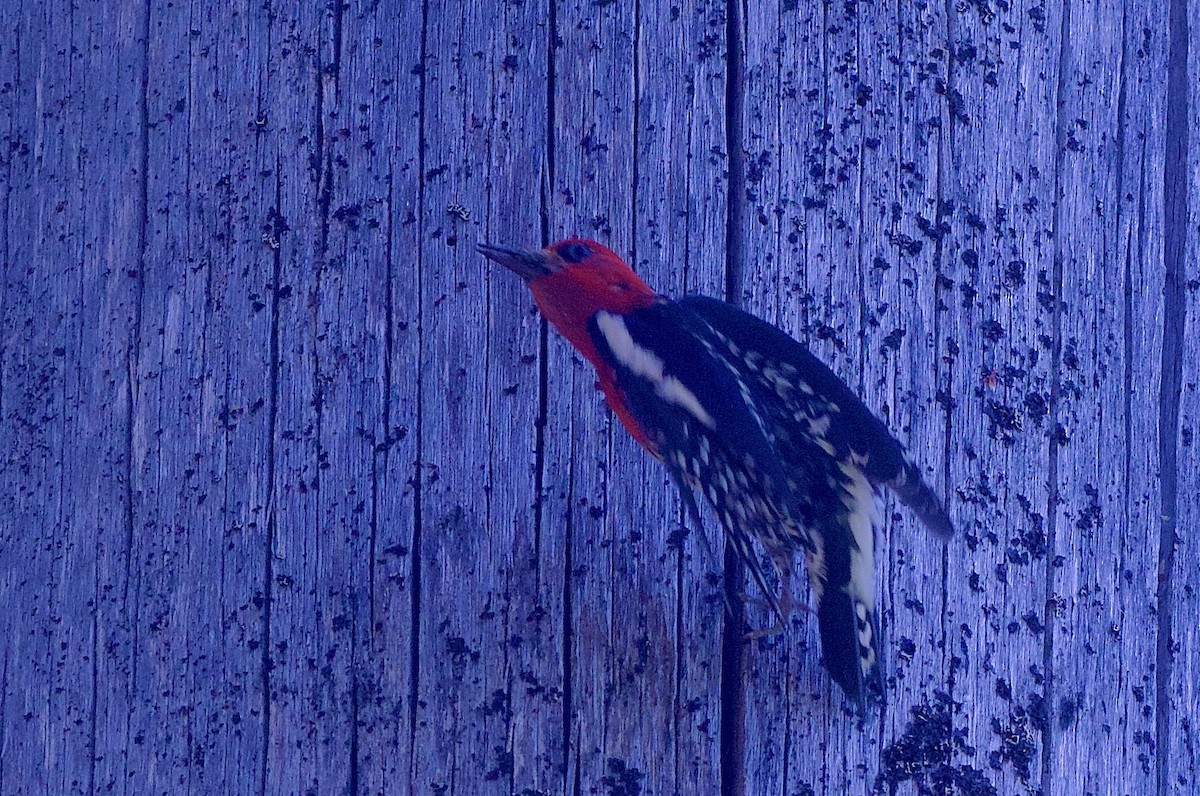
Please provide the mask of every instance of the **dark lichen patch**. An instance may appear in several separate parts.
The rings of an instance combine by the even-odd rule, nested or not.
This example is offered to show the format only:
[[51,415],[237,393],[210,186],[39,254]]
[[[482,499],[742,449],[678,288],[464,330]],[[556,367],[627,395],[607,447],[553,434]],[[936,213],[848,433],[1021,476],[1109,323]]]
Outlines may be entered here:
[[490,698],[486,699],[478,708],[484,717],[498,716],[502,718],[506,721],[510,721],[512,717],[511,702],[510,696],[508,691],[500,689],[495,689]]
[[1037,757],[1037,750],[1029,716],[1023,707],[1017,706],[1011,710],[1008,724],[1001,724],[1000,720],[994,718],[991,723],[993,732],[1001,739],[999,748],[989,753],[989,763],[993,769],[1000,770],[1006,765],[1010,765],[1022,782],[1028,782],[1032,772],[1032,767]]
[[465,639],[459,636],[447,637],[447,649],[452,661],[456,665],[461,665],[467,663],[477,663],[480,657],[480,652],[469,647]]
[[983,407],[983,412],[988,420],[988,432],[990,437],[1006,444],[1011,444],[1015,442],[1017,432],[1021,431],[1021,419],[1019,413],[1012,407],[995,400],[989,399]]
[[885,353],[889,350],[895,351],[899,349],[906,332],[904,328],[895,328],[887,335],[883,339],[880,350],[881,353]]
[[1044,734],[1049,724],[1048,707],[1045,699],[1040,693],[1029,693],[1029,703],[1027,712],[1030,723],[1034,730]]
[[493,750],[496,756],[496,761],[492,768],[487,771],[484,775],[485,781],[497,781],[503,778],[507,778],[514,772],[514,757],[513,753],[502,746],[495,746]]
[[[1005,553],[1006,560],[1015,565],[1021,565],[1043,560],[1048,552],[1048,544],[1046,536],[1038,521],[1033,529],[1019,529],[1016,535],[1008,540],[1008,546]],[[1040,520],[1039,516],[1036,520]]]
[[1004,273],[1004,282],[1010,287],[1015,289],[1024,285],[1025,281],[1025,271],[1028,264],[1024,261],[1019,259],[1013,259],[1005,266]]
[[900,737],[883,749],[881,769],[874,782],[873,793],[895,794],[903,783],[913,783],[919,796],[944,796],[952,793],[961,796],[996,796],[997,791],[980,770],[958,761],[960,757],[975,755],[975,749],[968,744],[965,730],[954,727],[954,715],[962,711],[961,703],[953,702],[946,694],[937,694],[933,702],[911,708],[909,722]]
[[1034,391],[1029,391],[1025,397],[1023,404],[1025,414],[1035,425],[1040,426],[1047,415],[1049,410],[1048,401],[1041,393]]
[[1022,621],[1030,632],[1036,636],[1040,636],[1044,632],[1045,627],[1040,616],[1035,612],[1030,611],[1022,616]]
[[995,690],[998,697],[1006,702],[1010,702],[1012,699],[1012,693],[1010,683],[1004,678],[1001,677],[996,679],[995,686]]
[[999,322],[993,319],[988,319],[983,322],[980,327],[981,333],[986,340],[992,343],[996,343],[1003,339],[1005,335],[1005,329]]
[[627,765],[624,761],[618,758],[608,758],[607,763],[607,773],[601,778],[601,782],[609,796],[640,796],[642,789],[642,781],[646,777],[643,772]]
[[1079,511],[1075,524],[1077,529],[1084,531],[1089,531],[1100,528],[1102,521],[1102,511],[1099,500],[1099,491],[1093,484],[1084,484],[1084,491],[1088,498],[1088,505]]
[[1067,731],[1075,724],[1078,718],[1079,712],[1083,705],[1083,693],[1077,693],[1071,696],[1065,696],[1061,698],[1058,710],[1058,726],[1061,731]]

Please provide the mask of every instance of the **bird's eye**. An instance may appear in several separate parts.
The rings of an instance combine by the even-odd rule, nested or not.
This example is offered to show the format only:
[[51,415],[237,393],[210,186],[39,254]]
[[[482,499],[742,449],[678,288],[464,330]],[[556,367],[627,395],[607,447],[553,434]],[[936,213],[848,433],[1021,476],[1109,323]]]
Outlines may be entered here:
[[560,248],[558,251],[559,256],[566,262],[570,264],[577,264],[592,255],[593,251],[587,246],[581,243],[570,243]]

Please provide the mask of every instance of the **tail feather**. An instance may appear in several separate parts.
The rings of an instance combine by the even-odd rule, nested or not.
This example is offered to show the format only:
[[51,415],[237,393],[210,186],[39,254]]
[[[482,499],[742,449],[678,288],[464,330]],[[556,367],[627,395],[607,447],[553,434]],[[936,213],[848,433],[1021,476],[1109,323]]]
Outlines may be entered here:
[[883,681],[880,657],[878,624],[873,612],[862,602],[854,599],[844,589],[834,588],[824,594],[818,606],[818,620],[824,663],[832,678],[860,708],[870,703],[881,701],[883,696]]
[[929,530],[942,539],[948,539],[954,535],[954,528],[940,499],[924,481],[913,463],[906,461],[904,466],[896,477],[890,481],[886,482],[886,486],[895,493],[899,500],[911,509]]

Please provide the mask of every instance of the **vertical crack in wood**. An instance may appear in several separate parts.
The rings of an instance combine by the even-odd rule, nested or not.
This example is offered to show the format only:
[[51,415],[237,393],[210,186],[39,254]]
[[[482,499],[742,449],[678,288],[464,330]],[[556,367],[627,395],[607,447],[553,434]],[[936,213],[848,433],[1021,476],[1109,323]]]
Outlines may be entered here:
[[[315,75],[315,133],[314,156],[309,163],[315,165],[316,208],[318,213],[318,244],[313,263],[313,292],[308,298],[307,305],[313,328],[313,340],[311,348],[313,383],[312,405],[315,411],[313,476],[311,483],[315,506],[320,507],[322,502],[323,458],[324,451],[325,387],[326,380],[322,370],[320,314],[320,302],[323,295],[323,279],[328,258],[330,218],[332,199],[332,147],[326,136],[326,99],[323,68],[321,58],[321,41],[319,36],[313,63]],[[319,531],[313,535],[313,561],[321,561],[323,534]],[[279,280],[275,281],[274,290],[280,290]]]
[[394,251],[393,246],[394,224],[394,164],[388,162],[385,235],[384,245],[385,287],[384,297],[385,311],[383,350],[381,411],[382,419],[382,440],[376,440],[372,450],[372,487],[368,547],[368,636],[373,640],[376,626],[376,563],[379,521],[380,463],[382,457],[383,473],[387,472],[387,462],[392,443],[391,432],[391,396],[392,374],[391,370],[394,340],[393,325],[395,317],[394,300]]
[[[674,777],[677,789],[682,793],[684,788],[683,777],[684,765],[682,759],[681,736],[685,728],[684,711],[682,695],[684,644],[687,637],[684,627],[683,606],[685,596],[684,585],[686,574],[684,562],[683,542],[675,552],[676,562],[675,573],[675,607],[674,618],[675,646],[674,665],[675,669],[674,690],[672,697],[672,714],[674,718],[672,725],[672,751],[674,758]],[[684,508],[681,504],[675,514],[682,526],[686,521]]]
[[[934,407],[946,407],[943,412],[942,467],[944,501],[947,512],[952,514],[951,496],[954,490],[951,478],[953,427],[953,413],[949,408],[952,404],[949,399],[953,388],[953,376],[950,362],[937,355],[942,339],[943,291],[950,291],[951,280],[945,273],[945,256],[944,235],[938,234],[935,243],[934,276],[933,294],[934,300],[933,334],[934,394]],[[937,147],[937,202],[934,225],[940,228],[943,221],[944,198],[953,192],[952,186],[947,186],[947,177],[953,165],[955,114],[945,104],[945,129],[939,128]],[[949,673],[946,691],[953,697],[955,689],[954,649],[949,619],[950,613],[949,560],[950,544],[941,544],[941,626],[944,664]],[[955,58],[946,51],[946,97],[952,97],[955,91]],[[955,31],[950,30],[955,17],[953,0],[946,0],[945,8],[947,41],[953,41]],[[938,399],[938,384],[945,384],[946,403],[942,404]]]
[[[140,594],[141,570],[133,567],[135,530],[134,459],[134,425],[144,300],[149,218],[148,199],[149,144],[150,40],[150,1],[144,0],[140,10],[141,63],[140,88],[137,97],[138,134],[137,233],[137,274],[134,286],[134,307],[127,353],[126,394],[127,412],[124,444],[125,468],[124,518],[125,522],[125,569],[123,581],[123,607],[128,623],[129,587],[132,576],[138,580],[135,596]],[[94,570],[94,593],[91,628],[92,639],[90,725],[89,730],[88,793],[94,792],[97,757],[99,669],[101,650],[99,618],[101,599],[100,555],[96,555]],[[130,739],[133,711],[127,711],[125,718],[125,737]],[[136,656],[134,654],[129,682],[136,683]]]
[[[745,608],[739,596],[744,575],[742,564],[732,544],[726,538],[724,554],[724,580],[727,608],[723,615],[720,693],[720,769],[721,793],[725,796],[744,793],[745,788]],[[726,300],[740,306],[744,283],[744,249],[743,234],[746,189],[744,159],[742,153],[744,86],[744,62],[741,0],[726,0],[726,149],[728,161],[726,233],[725,240],[726,270],[725,288]]]
[[358,650],[357,638],[358,634],[358,614],[357,610],[351,610],[350,614],[352,641],[350,645],[350,667],[351,731],[349,755],[348,790],[350,796],[358,796],[360,789],[359,758],[359,684],[360,680],[357,669],[358,658],[357,654]]
[[[1123,326],[1122,419],[1122,437],[1125,449],[1122,471],[1125,475],[1121,498],[1127,530],[1133,513],[1133,451],[1135,443],[1133,432],[1134,348],[1133,326],[1135,314],[1132,272],[1134,265],[1133,223],[1140,234],[1144,224],[1144,149],[1137,163],[1143,176],[1139,183],[1137,213],[1128,233],[1124,232],[1127,221],[1125,175],[1127,147],[1131,146],[1126,118],[1127,111],[1130,53],[1130,40],[1127,8],[1121,12],[1121,44],[1120,65],[1116,72],[1118,85],[1116,111],[1115,172],[1116,221],[1115,225],[1116,251],[1125,246],[1122,281],[1121,322]],[[1125,656],[1125,646],[1119,649],[1118,690],[1123,693],[1130,674],[1130,663]],[[1130,571],[1128,558],[1132,551],[1130,545],[1121,545],[1117,573]],[[1133,715],[1134,708],[1126,705],[1126,716]]]
[[[674,632],[675,644],[674,667],[675,673],[672,700],[672,753],[675,761],[674,776],[677,791],[682,792],[687,786],[684,780],[683,750],[681,740],[686,725],[685,712],[683,704],[684,646],[690,639],[685,628],[683,605],[686,598],[687,569],[684,554],[688,519],[681,493],[675,513],[683,537],[675,550],[675,591]],[[686,293],[691,267],[691,212],[683,215],[683,238],[680,289],[680,293]],[[690,114],[687,126],[687,156],[683,164],[684,178],[684,196],[692,196],[692,165],[694,150],[695,125],[690,122]],[[702,533],[702,529],[696,528],[696,534]],[[687,488],[680,484],[680,489]]]
[[[563,604],[562,660],[563,674],[562,727],[562,771],[564,779],[563,792],[567,791],[567,780],[571,771],[573,693],[573,674],[574,670],[572,652],[574,636],[572,586],[573,550],[573,523],[571,519],[570,507],[574,505],[574,473],[569,468],[567,491],[564,554],[564,565],[562,582]],[[576,749],[575,772],[575,790],[578,791],[579,779],[579,757]],[[542,355],[545,356],[547,350],[545,329],[546,325],[543,320]]]
[[727,0],[726,27],[726,146],[728,163],[726,249],[726,274],[725,289],[727,301],[740,306],[744,277],[744,246],[743,235],[746,187],[744,158],[742,152],[744,89],[744,62],[741,0]]
[[1065,98],[1068,86],[1071,4],[1065,1],[1062,8],[1055,98],[1056,104],[1054,170],[1054,199],[1052,215],[1053,245],[1052,282],[1054,297],[1052,314],[1050,384],[1050,416],[1055,422],[1048,441],[1047,506],[1047,548],[1051,553],[1046,557],[1045,576],[1046,599],[1043,608],[1043,625],[1045,629],[1042,660],[1043,676],[1043,704],[1046,709],[1046,718],[1042,728],[1041,779],[1043,787],[1049,790],[1053,774],[1052,750],[1054,733],[1053,710],[1053,647],[1057,614],[1054,595],[1057,549],[1057,516],[1060,497],[1058,485],[1059,437],[1058,429],[1062,427],[1059,412],[1063,313],[1065,304],[1063,297],[1062,190],[1068,116]]
[[[574,670],[572,653],[574,637],[572,587],[573,549],[573,525],[570,509],[574,504],[574,469],[568,468],[564,555],[564,566],[562,583],[563,603],[562,663],[563,669],[562,730],[562,769],[564,786],[562,791],[567,792],[567,782],[571,772],[573,692],[573,676]],[[580,772],[579,751],[575,749],[575,792],[579,792]],[[546,349],[545,323],[543,320],[542,351],[545,356]]]
[[420,669],[419,663],[422,572],[422,471],[424,420],[424,393],[419,364],[425,353],[424,304],[424,278],[426,139],[426,109],[429,0],[423,0],[422,5],[419,62],[417,205],[416,288],[416,326],[418,373],[415,383],[415,448],[412,479],[413,509],[410,591],[409,707],[408,722],[410,758],[409,765],[409,792],[416,792],[414,781],[417,763],[416,740]]
[[[857,395],[866,396],[866,385],[868,354],[868,323],[872,312],[867,297],[867,282],[861,256],[864,224],[863,197],[863,170],[861,139],[861,119],[856,111],[851,111],[849,118],[854,118],[859,124],[860,145],[857,155],[854,204],[856,212],[853,261],[857,283],[858,305],[858,336]],[[855,29],[855,45],[859,33],[856,13],[846,20],[847,26],[853,25]],[[832,93],[829,83],[829,74],[825,73],[825,93],[827,102]],[[829,153],[827,149],[826,156],[826,173],[834,172],[836,167],[830,168]],[[894,422],[896,418],[896,406],[891,406],[888,419]],[[878,614],[879,625],[878,632],[883,633],[883,611]],[[854,49],[855,68],[857,69],[858,51]],[[849,59],[851,50],[848,46],[845,58]],[[881,385],[881,392],[887,389]],[[826,119],[830,118],[827,110]],[[861,113],[866,114],[865,107]],[[880,644],[884,643],[881,637]]]
[[342,1],[330,3],[328,10],[332,15],[331,60],[328,69],[328,74],[333,78],[335,89],[340,96],[340,73],[344,33],[344,18],[345,12],[349,7],[349,3]]
[[[537,408],[534,420],[534,535],[536,593],[540,595],[543,589],[541,552],[544,528],[543,495],[545,476],[545,428],[548,406],[547,323],[539,312],[536,316],[538,325]],[[548,246],[550,242],[550,191],[553,156],[554,131],[553,124],[553,48],[554,27],[553,0],[547,3],[550,10],[547,41],[547,94],[545,98],[546,111],[545,158],[540,176],[539,217],[539,230],[541,246]]]
[[[0,288],[0,327],[7,328],[8,298],[13,292],[9,286],[9,270],[12,264],[10,212],[13,187],[13,175],[14,147],[19,137],[14,112],[9,119],[8,130],[1,140],[6,144],[0,151],[0,164],[3,168],[3,180],[0,184]],[[21,42],[19,26],[14,26],[14,43],[9,51],[13,66],[13,86],[21,86],[22,82],[20,70],[21,58]],[[5,342],[9,335],[0,334],[0,419],[5,418],[5,364],[8,360]],[[0,720],[0,728],[5,726]]]
[[1186,307],[1183,285],[1185,277],[1189,211],[1188,181],[1189,177],[1189,39],[1188,0],[1171,0],[1169,12],[1169,44],[1167,66],[1164,184],[1164,276],[1163,339],[1159,412],[1159,442],[1161,501],[1158,560],[1158,640],[1156,654],[1156,723],[1157,783],[1159,795],[1169,793],[1171,717],[1172,634],[1173,630],[1172,585],[1177,528],[1177,455],[1182,375],[1182,352]]
[[[8,748],[6,744],[8,728],[8,723],[4,719],[9,716],[7,702],[9,687],[8,673],[10,654],[10,645],[6,644],[4,649],[2,666],[0,666],[0,750]],[[0,793],[12,792],[5,787],[5,765],[6,755],[0,753]],[[93,775],[91,784],[94,788],[94,777]],[[90,789],[89,793],[95,793],[94,789]],[[93,716],[96,708],[93,704]]]
[[[326,144],[324,78],[320,57],[320,46],[318,42],[318,52],[314,57],[315,76],[315,107],[313,155],[308,159],[309,168],[315,172],[312,177],[316,192],[316,204],[318,216],[318,244],[317,255],[324,260],[328,247],[330,208],[332,200],[332,186],[329,176],[331,169],[331,150]],[[313,345],[313,361],[316,378],[316,389],[320,391],[320,373],[318,364],[317,346]],[[317,262],[315,276],[316,294],[319,298],[323,262]],[[317,407],[318,424],[320,419],[322,405],[318,400]],[[317,433],[317,443],[320,447],[320,433]]]
[[[315,454],[313,486],[317,506],[321,504],[322,461],[325,453],[324,421],[326,413],[325,390],[326,378],[323,373],[320,340],[320,302],[324,295],[323,279],[328,262],[330,221],[333,196],[333,144],[326,132],[327,113],[337,116],[340,44],[344,3],[335,1],[327,10],[333,18],[330,61],[328,65],[322,62],[323,36],[319,26],[317,46],[313,64],[315,73],[315,152],[316,176],[318,223],[318,246],[314,266],[314,297],[309,304],[316,337],[312,349],[314,403],[316,415],[315,426]],[[357,605],[357,583],[351,583],[348,588],[351,638],[349,667],[351,719],[347,783],[350,794],[358,794],[358,763],[359,740],[358,733],[358,698],[357,643],[358,612]],[[323,533],[317,532],[314,539],[314,558],[320,561]],[[333,96],[327,100],[325,81],[327,74],[332,82]]]
[[[568,466],[568,477],[563,548],[563,572],[560,587],[563,604],[561,649],[562,683],[561,735],[560,742],[562,753],[560,766],[563,777],[563,793],[568,792],[568,779],[571,769],[571,738],[573,702],[573,604],[572,599],[573,525],[570,507],[574,505],[574,469]],[[542,245],[548,245],[552,241],[550,224],[556,168],[556,93],[557,5],[555,0],[548,0],[546,63],[546,159],[543,173],[540,212]],[[535,477],[535,518],[536,548],[540,553],[544,522],[546,429],[549,407],[548,322],[538,313],[539,332],[538,367],[538,411],[535,423],[536,472]],[[576,779],[579,774],[576,760]]]
[[[280,348],[280,295],[279,286],[282,268],[282,254],[280,245],[272,248],[271,307],[271,323],[269,345],[269,413],[267,437],[267,459],[266,532],[262,590],[261,667],[263,746],[261,759],[260,796],[268,794],[268,768],[271,739],[271,673],[273,666],[271,656],[274,543],[276,538],[275,485],[276,461],[276,438],[279,402]],[[277,154],[275,166],[274,200],[272,225],[278,225],[281,218],[281,163]]]
[[[483,187],[485,228],[491,241],[495,216],[492,167],[496,162],[496,131],[498,127],[497,96],[502,93],[494,59],[488,70],[489,100],[488,117],[490,124],[485,128],[484,141],[488,171]],[[514,600],[509,596],[497,613],[501,627],[501,678],[504,684],[504,692],[511,703],[514,686],[513,667],[510,655],[514,644],[521,637],[513,632]],[[483,363],[494,362],[495,324],[492,270],[486,269],[483,279],[484,305],[487,309],[484,319]],[[495,492],[497,448],[489,444],[487,453],[483,493],[483,527],[492,531],[495,514],[493,498]],[[495,440],[496,414],[494,403],[486,398],[492,395],[492,368],[486,365],[483,370],[483,413],[488,440]],[[510,709],[504,719],[503,743],[493,746],[494,751],[515,761],[516,735],[515,713]],[[534,564],[534,605],[541,607],[541,580],[537,552],[540,548],[541,534],[535,507],[533,536]],[[501,568],[505,595],[514,594],[514,576],[521,578],[515,565]],[[507,770],[508,793],[517,793],[517,764],[500,765],[500,772]],[[534,491],[536,500],[540,466],[535,429]],[[506,5],[500,26],[507,31],[513,27]],[[488,776],[499,778],[499,773],[489,772]]]
[[[385,285],[385,312],[382,371],[383,375],[382,393],[382,442],[375,442],[372,453],[372,483],[370,529],[368,544],[368,622],[367,637],[371,659],[382,652],[376,646],[376,572],[381,480],[389,470],[387,464],[392,443],[391,430],[392,426],[391,409],[392,362],[394,339],[393,325],[395,321],[393,241],[394,229],[394,164],[389,160],[387,177],[386,220],[386,235],[384,243]],[[358,685],[355,681],[355,737],[357,741],[357,709]]]
[[641,89],[640,71],[641,67],[640,53],[641,39],[640,16],[640,0],[633,0],[632,23],[633,27],[632,58],[633,65],[632,74],[633,89],[632,100],[632,115],[631,172],[630,232],[631,262],[635,271],[638,269],[638,232],[641,228],[638,213],[639,189],[639,129],[641,118],[641,105],[640,101]]

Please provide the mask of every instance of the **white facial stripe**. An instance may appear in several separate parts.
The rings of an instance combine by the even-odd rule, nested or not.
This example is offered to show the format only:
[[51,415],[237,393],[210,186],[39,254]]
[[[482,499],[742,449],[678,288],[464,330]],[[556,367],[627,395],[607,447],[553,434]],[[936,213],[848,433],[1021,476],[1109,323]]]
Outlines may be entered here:
[[851,481],[843,498],[850,513],[847,519],[858,550],[851,550],[851,580],[847,587],[848,594],[862,601],[872,612],[875,606],[873,560],[874,527],[880,521],[878,505],[874,489],[859,469],[844,463],[840,468]]
[[648,380],[654,385],[656,393],[664,400],[684,408],[711,430],[715,428],[715,422],[692,391],[687,388],[678,378],[664,374],[664,362],[652,352],[640,346],[633,340],[623,319],[618,315],[601,311],[597,316],[597,324],[609,347],[620,362],[635,374]]

